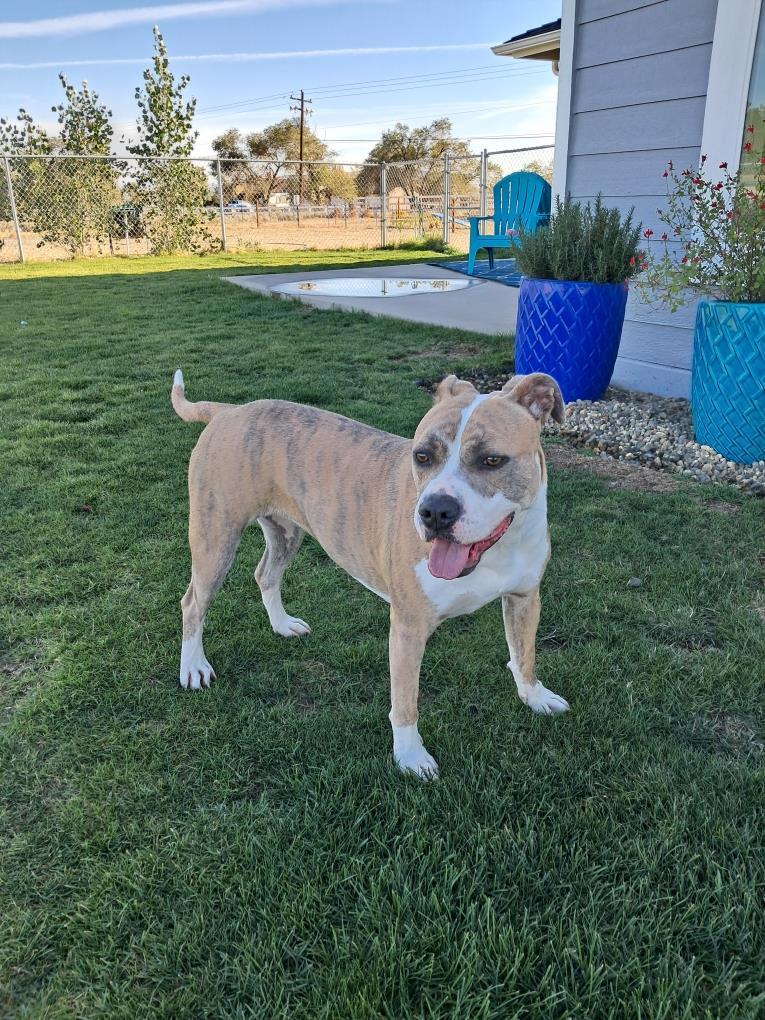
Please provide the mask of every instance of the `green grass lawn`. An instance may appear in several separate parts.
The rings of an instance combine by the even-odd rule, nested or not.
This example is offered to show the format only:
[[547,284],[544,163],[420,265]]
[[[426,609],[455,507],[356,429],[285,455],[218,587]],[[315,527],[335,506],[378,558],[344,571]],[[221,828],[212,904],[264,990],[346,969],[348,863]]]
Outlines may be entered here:
[[[248,531],[231,574],[209,613],[205,646],[220,679],[207,694],[184,694],[177,683],[181,598],[188,580],[186,467],[200,427],[179,422],[167,401],[173,368],[183,365],[189,397],[240,401],[269,396],[309,402],[409,436],[429,403],[413,381],[479,363],[498,366],[510,355],[508,341],[268,299],[221,282],[221,274],[372,262],[380,253],[306,252],[199,258],[108,260],[1,268],[0,283],[2,525],[0,529],[0,1016],[32,1018],[446,1018],[539,1020],[761,1018],[765,1012],[763,807],[765,803],[762,588],[764,505],[729,488],[680,485],[670,493],[634,491],[577,469],[551,471],[552,560],[544,582],[538,674],[573,705],[564,718],[538,718],[519,703],[508,671],[499,605],[442,626],[428,647],[422,678],[421,730],[443,773],[431,786],[400,776],[392,766],[388,712],[386,607],[307,542],[284,580],[285,605],[312,625],[311,637],[289,642],[271,633],[252,574],[263,544],[258,528]],[[411,251],[383,256],[412,262]]]

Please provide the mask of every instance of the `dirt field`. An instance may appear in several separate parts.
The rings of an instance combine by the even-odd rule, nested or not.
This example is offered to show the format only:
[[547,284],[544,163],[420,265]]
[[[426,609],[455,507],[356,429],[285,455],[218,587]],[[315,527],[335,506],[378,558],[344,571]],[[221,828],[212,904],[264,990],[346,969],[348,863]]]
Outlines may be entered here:
[[[227,250],[283,250],[357,248],[375,248],[380,246],[380,223],[376,217],[317,217],[305,219],[299,224],[294,220],[267,221],[263,216],[226,216]],[[149,241],[145,238],[113,239],[101,244],[94,243],[87,246],[84,254],[88,256],[149,254]],[[22,236],[26,261],[45,261],[71,258],[70,253],[60,245],[41,243],[41,235],[24,230]],[[0,262],[19,261],[18,249],[13,224],[0,221]],[[419,237],[414,225],[394,218],[387,225],[387,242],[392,244],[415,240]],[[460,251],[467,251],[469,231],[457,223],[450,233],[450,245]],[[429,235],[441,236],[442,222],[434,217],[424,228]],[[214,241],[220,241],[220,224],[217,218],[205,224]]]

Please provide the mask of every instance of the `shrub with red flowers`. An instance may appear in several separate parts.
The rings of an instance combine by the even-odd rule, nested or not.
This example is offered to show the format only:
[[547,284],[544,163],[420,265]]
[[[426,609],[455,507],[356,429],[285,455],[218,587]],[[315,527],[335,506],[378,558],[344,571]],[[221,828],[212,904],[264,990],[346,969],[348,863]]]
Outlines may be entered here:
[[[646,270],[638,280],[638,288],[647,300],[660,299],[674,311],[689,298],[694,290],[710,297],[737,302],[765,302],[765,156],[763,152],[753,164],[749,161],[734,174],[729,171],[727,162],[720,162],[715,173],[708,165],[707,157],[702,155],[700,168],[677,171],[671,161],[662,175],[668,182],[668,203],[666,209],[658,211],[659,219],[671,229],[649,245]],[[751,142],[744,144],[745,155],[751,153]],[[653,232],[647,229],[643,235],[650,241]]]

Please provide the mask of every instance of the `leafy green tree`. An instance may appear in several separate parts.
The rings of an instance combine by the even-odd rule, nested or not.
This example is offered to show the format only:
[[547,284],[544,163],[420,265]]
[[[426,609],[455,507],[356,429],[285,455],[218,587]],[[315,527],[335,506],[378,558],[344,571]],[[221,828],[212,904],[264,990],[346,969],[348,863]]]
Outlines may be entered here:
[[14,155],[29,154],[34,155],[49,154],[52,149],[51,140],[43,129],[35,123],[32,115],[22,108],[18,113],[15,123],[4,118],[0,118],[0,154],[7,155]]
[[131,156],[139,157],[132,175],[130,196],[142,209],[144,224],[153,254],[169,253],[179,250],[207,250],[215,244],[205,226],[203,209],[208,197],[207,178],[202,168],[186,161],[193,149],[198,133],[192,128],[197,99],[186,99],[184,94],[190,82],[189,75],[183,75],[177,80],[170,69],[167,48],[159,28],[155,26],[153,64],[143,72],[143,85],[136,88],[135,95],[139,111],[137,123],[137,139],[129,142],[126,147]]
[[375,165],[363,167],[357,176],[357,186],[360,194],[376,194],[379,187],[379,163],[412,163],[412,166],[401,167],[394,181],[389,178],[389,186],[401,186],[409,196],[438,194],[442,191],[444,155],[448,152],[454,159],[452,167],[452,184],[462,191],[473,181],[477,185],[480,173],[480,159],[471,158],[470,146],[466,142],[454,139],[452,135],[452,124],[449,118],[438,118],[429,125],[415,128],[399,122],[390,130],[383,132],[381,139],[368,154],[366,162]]
[[[212,143],[213,150],[220,159],[221,175],[224,202],[241,199],[251,202],[262,201],[267,184],[257,166],[252,166],[246,139],[237,128],[232,128],[215,138]],[[217,187],[217,160],[209,165]]]
[[[14,122],[0,117],[0,155],[14,156],[24,154],[35,155],[48,154],[51,150],[51,142],[44,130],[36,125],[31,115],[25,109],[20,109]],[[12,184],[16,198],[17,213],[24,218],[28,217],[27,207],[22,205],[22,198],[26,196],[30,188],[32,164],[27,160],[12,160],[10,164]],[[0,221],[10,221],[12,214],[4,170],[0,176]]]
[[338,199],[348,202],[357,197],[355,174],[346,170],[342,165],[332,164],[309,167],[306,182],[306,191],[310,197],[321,203],[328,204],[334,199]]
[[[59,77],[64,93],[64,100],[51,110],[56,113],[59,127],[57,135],[49,137],[26,110],[20,110],[15,124],[0,121],[0,147],[4,152],[32,157],[14,160],[12,178],[19,216],[42,236],[39,244],[52,243],[61,245],[73,255],[83,254],[89,242],[100,244],[108,237],[113,205],[119,200],[117,185],[118,166],[106,159],[67,159],[72,156],[109,156],[113,134],[111,113],[84,81],[79,91],[61,73]],[[39,157],[54,156],[51,160]]]
[[[283,190],[298,194],[300,147],[300,128],[298,118],[286,118],[259,131],[244,136],[236,129],[229,129],[213,141],[213,150],[220,156],[225,196],[246,198],[267,203],[273,192]],[[331,159],[335,155],[309,126],[304,125],[303,158],[304,164]],[[319,174],[312,174],[310,166],[304,166],[304,194],[317,199],[319,194],[312,194],[312,181],[320,178]],[[255,166],[232,162],[237,160],[257,161]]]
[[526,163],[522,169],[536,173],[552,184],[553,172],[553,159],[545,159],[533,158]]

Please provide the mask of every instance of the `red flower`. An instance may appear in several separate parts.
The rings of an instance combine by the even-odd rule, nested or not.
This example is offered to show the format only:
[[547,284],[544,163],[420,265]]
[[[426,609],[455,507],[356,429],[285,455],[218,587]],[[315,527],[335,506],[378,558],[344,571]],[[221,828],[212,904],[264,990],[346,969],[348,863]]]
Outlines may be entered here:
[[680,263],[684,265],[687,264],[688,260],[686,256],[683,256]]
[[665,170],[663,173],[663,178],[667,178],[669,175],[668,171]]
[[765,165],[765,156],[762,156],[760,160],[760,164],[763,165]]
[[635,264],[635,257],[633,256],[631,256],[629,260],[629,264],[630,266],[634,266]]
[[731,221],[734,217],[734,213],[732,211],[728,211],[727,213],[726,211],[726,218]]
[[722,190],[723,186],[722,182],[719,182],[713,186],[715,191],[716,190],[718,191]]
[[751,134],[753,134],[755,130],[754,125],[747,125],[746,131]]
[[660,239],[663,241],[667,241],[668,240],[668,236],[666,232],[663,232]]
[[698,186],[703,184],[703,179],[699,177],[695,177],[692,182],[693,184]]
[[751,142],[746,142],[743,147],[745,153],[746,152],[751,152],[752,148],[752,146]]
[[648,228],[644,231],[644,235],[648,240],[654,234],[653,230],[649,228]]
[[723,162],[719,164],[719,168],[722,169],[727,169],[728,165],[728,163],[727,162]]

